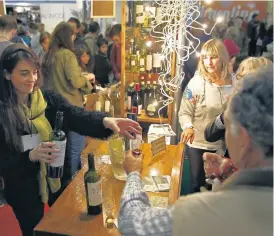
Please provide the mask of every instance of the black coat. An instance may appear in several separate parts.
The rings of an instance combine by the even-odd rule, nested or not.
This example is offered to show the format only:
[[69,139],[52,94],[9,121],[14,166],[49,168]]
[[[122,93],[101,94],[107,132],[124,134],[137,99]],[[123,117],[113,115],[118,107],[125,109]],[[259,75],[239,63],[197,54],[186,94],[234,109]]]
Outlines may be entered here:
[[[4,132],[0,126],[0,174],[3,178],[5,183],[5,196],[8,203],[14,208],[19,208],[23,205],[26,207],[33,207],[34,202],[34,198],[39,199],[39,192],[37,176],[40,166],[39,162],[31,162],[29,159],[29,154],[30,150],[22,153],[16,153],[11,151],[5,144]],[[64,125],[63,130],[66,131],[71,130],[79,133],[79,134],[96,138],[103,139],[107,138],[113,133],[111,129],[106,129],[103,124],[103,118],[109,115],[107,113],[86,111],[82,108],[71,105],[66,99],[54,92],[45,90],[44,89],[43,94],[48,105],[47,106],[45,114],[52,127],[54,127],[55,118],[57,110],[64,111]],[[22,133],[17,135],[23,135]]]
[[95,57],[95,62],[94,71],[95,77],[97,82],[102,85],[102,87],[109,83],[109,74],[112,70],[112,68],[109,60],[107,56],[108,55],[101,54],[103,53],[98,53]]

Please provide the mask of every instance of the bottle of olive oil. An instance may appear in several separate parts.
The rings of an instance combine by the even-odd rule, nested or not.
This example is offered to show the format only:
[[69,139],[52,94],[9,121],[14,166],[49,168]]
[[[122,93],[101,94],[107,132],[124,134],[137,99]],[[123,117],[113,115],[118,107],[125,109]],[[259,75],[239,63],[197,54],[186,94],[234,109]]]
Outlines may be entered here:
[[102,189],[101,178],[99,174],[97,172],[95,168],[95,164],[94,155],[93,153],[89,153],[88,156],[88,170],[84,175],[84,180],[86,192],[87,208],[87,214],[90,215],[97,215],[101,213],[102,211]]

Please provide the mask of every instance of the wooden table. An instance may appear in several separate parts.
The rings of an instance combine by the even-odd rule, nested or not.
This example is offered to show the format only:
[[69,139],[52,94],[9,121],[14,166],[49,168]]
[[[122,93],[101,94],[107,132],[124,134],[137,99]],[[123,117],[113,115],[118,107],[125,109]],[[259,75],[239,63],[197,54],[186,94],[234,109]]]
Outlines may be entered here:
[[[102,214],[98,216],[87,216],[86,211],[86,200],[84,187],[83,176],[87,168],[85,165],[48,212],[36,227],[34,231],[35,236],[55,235],[64,236],[68,235],[73,236],[79,236],[92,235],[101,236],[110,235],[112,236],[121,235],[115,226],[111,229],[104,227]],[[181,179],[180,179],[183,163],[182,152],[184,147],[180,144],[177,146],[167,146],[166,152],[158,154],[155,159],[152,160],[150,148],[150,144],[145,144],[143,150],[145,155],[142,176],[159,175],[171,175],[171,188],[169,192],[153,193],[149,193],[149,195],[168,197],[169,205],[173,204],[178,198],[180,194]],[[108,181],[108,183],[103,185],[103,195],[104,193],[104,189],[108,189],[112,187],[112,191],[115,204],[114,211],[113,210],[114,218],[118,216],[121,195],[125,184],[125,182],[117,180],[112,176]],[[88,144],[83,154],[85,155],[90,152],[94,152],[95,156],[98,157],[104,154],[107,154],[107,146],[106,142],[90,139]]]

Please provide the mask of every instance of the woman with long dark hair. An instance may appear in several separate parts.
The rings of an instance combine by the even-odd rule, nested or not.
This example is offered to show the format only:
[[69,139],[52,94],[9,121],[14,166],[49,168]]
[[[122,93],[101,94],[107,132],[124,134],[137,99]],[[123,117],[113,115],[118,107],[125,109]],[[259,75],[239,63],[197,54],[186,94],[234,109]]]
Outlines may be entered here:
[[0,62],[0,170],[0,174],[3,178],[5,183],[5,197],[8,203],[12,208],[18,220],[24,236],[28,236],[33,235],[33,229],[43,217],[44,203],[48,202],[48,192],[53,193],[59,190],[60,186],[60,179],[54,179],[46,178],[45,167],[45,163],[51,163],[55,161],[55,157],[58,152],[54,143],[49,142],[50,132],[51,134],[57,110],[64,112],[64,125],[63,129],[66,133],[68,129],[84,135],[102,139],[109,137],[114,131],[129,136],[128,131],[137,133],[140,128],[137,123],[126,119],[121,119],[109,118],[107,113],[88,112],[83,109],[71,105],[66,99],[54,92],[50,91],[41,91],[39,88],[41,84],[40,66],[38,57],[34,54],[32,50],[21,44],[12,44],[6,48],[2,55]]
[[[81,68],[79,66],[77,58],[74,52],[73,43],[75,36],[73,28],[69,23],[61,22],[56,27],[52,35],[52,40],[47,54],[45,55],[42,69],[45,82],[45,87],[53,90],[57,92],[65,98],[72,104],[79,107],[83,107],[84,103],[84,94],[92,93],[92,88],[91,81],[95,82],[93,74],[82,74]],[[85,144],[85,137],[75,132],[71,131],[68,134],[68,143],[67,156],[68,158],[66,164],[70,170],[67,177],[64,180],[64,184],[68,185],[71,179],[80,168],[81,164],[80,156]]]

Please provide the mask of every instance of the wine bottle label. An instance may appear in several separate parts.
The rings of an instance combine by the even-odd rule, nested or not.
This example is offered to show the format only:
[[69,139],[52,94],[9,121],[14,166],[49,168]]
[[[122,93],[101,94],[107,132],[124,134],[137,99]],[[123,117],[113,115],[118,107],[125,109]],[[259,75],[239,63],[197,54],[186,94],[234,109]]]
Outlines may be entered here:
[[157,53],[154,53],[153,56],[153,67],[156,68],[160,68],[161,66],[161,54]]
[[67,140],[63,140],[65,141],[51,141],[56,144],[56,149],[59,149],[59,153],[55,154],[57,157],[54,163],[51,163],[50,166],[55,167],[61,167],[65,164],[64,163],[66,148],[66,144]]
[[138,113],[136,114],[141,115],[142,111],[142,105],[138,105]]
[[144,6],[142,5],[136,5],[136,23],[139,24],[143,24],[144,22]]
[[131,62],[131,66],[135,66],[136,65],[135,60],[132,60]]
[[140,66],[144,66],[145,64],[145,59],[144,58],[140,58]]
[[96,111],[101,111],[101,105],[100,101],[96,101],[95,108]]
[[102,189],[101,180],[95,183],[87,183],[88,195],[88,205],[91,206],[97,206],[101,204],[102,204]]
[[138,107],[134,106],[132,106],[132,113],[138,114],[137,113],[138,111]]
[[147,111],[155,113],[156,112],[156,108],[153,104],[149,104],[147,107]]
[[152,68],[152,55],[147,55],[146,69],[148,71],[150,71]]
[[127,103],[128,102],[127,106],[129,110],[131,109],[132,105],[132,98],[133,97],[129,96],[128,97]]
[[105,103],[105,112],[109,112],[110,106],[110,101],[106,100]]

